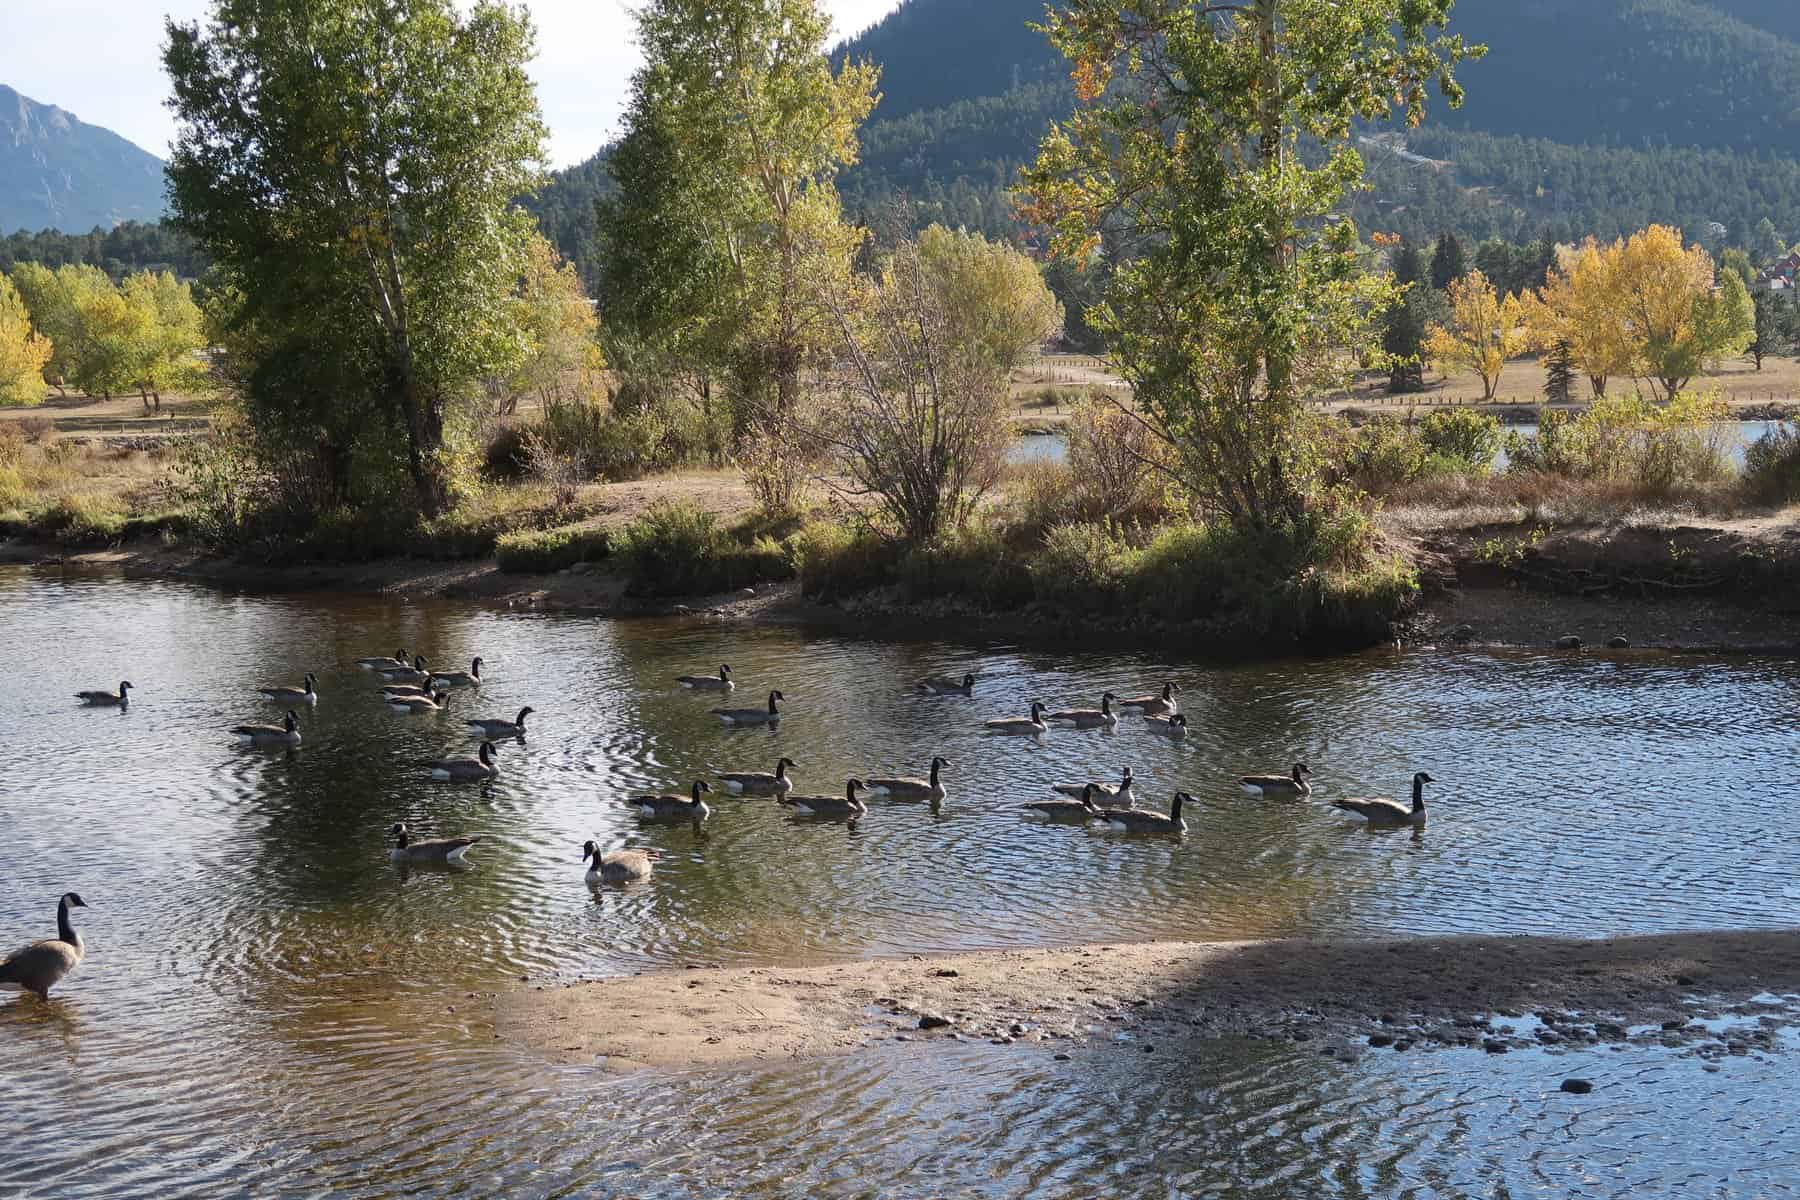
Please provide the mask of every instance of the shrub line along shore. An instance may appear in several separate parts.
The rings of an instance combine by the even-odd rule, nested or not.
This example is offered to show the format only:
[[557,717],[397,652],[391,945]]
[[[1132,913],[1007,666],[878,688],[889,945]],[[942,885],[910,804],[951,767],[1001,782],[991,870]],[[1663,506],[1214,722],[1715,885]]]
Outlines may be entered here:
[[485,996],[497,1036],[560,1063],[622,1070],[704,1068],[813,1058],[895,1041],[981,1040],[1061,1051],[1092,1044],[1113,1052],[1138,1052],[1192,1037],[1224,1037],[1297,1044],[1348,1060],[1365,1053],[1471,1047],[1497,1053],[1530,1047],[1569,1048],[1628,1042],[1676,1047],[1703,1060],[1776,1048],[1776,1031],[1796,1016],[1789,1005],[1757,998],[1800,990],[1800,931],[1671,934],[1598,939],[1491,937],[1129,944],[867,960],[833,965],[662,970],[607,980],[521,986]]

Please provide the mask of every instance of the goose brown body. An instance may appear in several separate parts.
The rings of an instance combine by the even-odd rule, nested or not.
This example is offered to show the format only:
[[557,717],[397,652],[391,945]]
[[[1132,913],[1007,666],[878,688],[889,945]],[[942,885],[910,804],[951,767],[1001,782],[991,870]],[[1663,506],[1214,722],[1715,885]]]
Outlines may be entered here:
[[1109,808],[1103,809],[1103,815],[1110,827],[1128,832],[1145,833],[1184,833],[1187,827],[1182,814],[1184,805],[1193,802],[1192,796],[1184,792],[1175,792],[1168,815],[1144,810]]
[[719,708],[711,710],[712,714],[718,717],[727,724],[748,725],[774,724],[780,720],[779,703],[786,698],[780,690],[770,691],[766,709],[731,709]]
[[129,691],[136,686],[128,681],[121,681],[118,692],[111,692],[100,690],[92,690],[77,692],[75,697],[87,705],[101,707],[123,707],[129,705]]
[[588,841],[583,846],[583,862],[593,861],[586,874],[586,880],[591,886],[603,883],[618,885],[641,881],[650,877],[660,856],[655,850],[624,849],[602,852],[596,842]]
[[792,782],[786,771],[799,765],[783,755],[778,761],[774,772],[721,772],[718,777],[728,793],[736,795],[765,797],[785,795],[792,790]]
[[780,803],[794,808],[805,816],[855,819],[867,814],[868,806],[857,794],[865,788],[861,780],[852,779],[847,781],[844,796],[796,796],[791,794],[781,798]]
[[947,792],[940,778],[941,769],[952,764],[941,756],[932,758],[928,778],[904,777],[873,777],[864,779],[866,790],[873,794],[884,795],[892,799],[905,800],[929,800],[936,803],[946,798]]
[[1391,827],[1425,824],[1427,817],[1423,789],[1425,784],[1436,782],[1428,773],[1420,772],[1413,777],[1412,802],[1410,807],[1391,798],[1345,798],[1334,801],[1335,807],[1362,816],[1374,827]]
[[76,969],[85,958],[85,942],[70,920],[70,910],[75,907],[88,907],[78,893],[68,892],[61,897],[57,910],[58,934],[55,938],[38,941],[19,949],[0,961],[0,988],[30,991],[41,1000],[48,1000],[50,989]]
[[435,863],[460,863],[470,848],[484,840],[479,836],[470,836],[414,841],[404,823],[395,823],[390,831],[397,844],[390,852],[391,860],[398,862]]

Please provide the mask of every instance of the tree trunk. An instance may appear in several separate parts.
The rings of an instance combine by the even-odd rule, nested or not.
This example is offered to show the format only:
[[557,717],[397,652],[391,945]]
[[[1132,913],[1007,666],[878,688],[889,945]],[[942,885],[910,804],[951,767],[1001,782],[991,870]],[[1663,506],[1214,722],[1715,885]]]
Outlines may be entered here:
[[408,434],[408,470],[413,482],[420,514],[428,518],[435,518],[448,510],[450,499],[448,481],[439,458],[443,445],[445,412],[443,401],[435,396],[421,395],[409,361],[403,359],[391,366],[389,388]]

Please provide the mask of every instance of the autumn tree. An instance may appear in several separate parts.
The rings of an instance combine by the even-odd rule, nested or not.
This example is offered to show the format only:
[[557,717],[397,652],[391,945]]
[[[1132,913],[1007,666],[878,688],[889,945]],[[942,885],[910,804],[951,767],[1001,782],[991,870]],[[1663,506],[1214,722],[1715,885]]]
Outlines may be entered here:
[[65,396],[67,382],[73,381],[89,346],[83,316],[102,296],[116,291],[113,282],[101,269],[90,265],[65,265],[53,270],[39,264],[22,263],[13,269],[11,277],[30,313],[33,329],[52,344],[52,355],[44,368],[45,378]]
[[45,394],[44,369],[54,350],[49,340],[33,330],[25,304],[19,292],[5,275],[0,275],[0,405],[37,405],[43,401]]
[[1614,300],[1628,330],[1636,358],[1635,372],[1650,379],[1663,400],[1671,400],[1710,362],[1743,352],[1754,336],[1754,313],[1741,277],[1728,272],[1718,281],[1711,256],[1699,245],[1683,248],[1679,231],[1667,226],[1654,225],[1626,240],[1617,250]]
[[603,264],[609,310],[616,303],[645,329],[674,316],[689,322],[683,337],[704,371],[721,370],[732,384],[747,475],[765,510],[791,510],[805,477],[788,434],[802,409],[802,373],[835,339],[831,316],[809,301],[821,280],[846,278],[862,233],[845,223],[833,180],[839,169],[857,161],[857,131],[876,101],[874,68],[848,62],[834,72],[826,54],[831,22],[815,0],[651,0],[636,15],[646,61],[635,77],[618,167],[621,193],[601,208]]
[[1484,400],[1493,400],[1504,364],[1524,353],[1531,345],[1524,303],[1514,294],[1499,299],[1493,286],[1478,269],[1452,281],[1447,290],[1450,313],[1448,324],[1432,324],[1425,341],[1425,353],[1447,369],[1451,367],[1477,372],[1484,384]]
[[128,307],[137,310],[144,340],[133,359],[140,365],[140,375],[127,386],[138,386],[140,394],[160,408],[162,391],[194,390],[205,382],[206,367],[199,355],[207,344],[203,314],[193,298],[191,285],[181,282],[168,272],[141,272],[127,279],[120,291]]
[[1062,311],[1032,261],[1011,246],[933,226],[916,241],[902,242],[873,278],[828,284],[821,302],[832,315],[840,337],[821,385],[830,400],[807,425],[807,436],[828,452],[848,483],[833,478],[831,486],[874,499],[889,522],[908,542],[925,542],[961,524],[997,479],[1012,435],[1007,416],[1011,367],[1062,327]]
[[[1252,0],[1229,6],[1177,0],[1072,0],[1049,11],[1044,28],[1071,63],[1079,107],[1047,135],[1025,176],[1029,217],[1049,229],[1057,253],[1083,259],[1105,235],[1126,251],[1091,318],[1151,427],[1167,443],[1186,492],[1245,534],[1307,535],[1323,456],[1306,431],[1305,396],[1342,378],[1348,364],[1380,360],[1378,315],[1395,297],[1391,282],[1362,271],[1355,230],[1339,214],[1341,201],[1361,180],[1363,164],[1350,139],[1353,122],[1386,118],[1397,101],[1410,122],[1421,120],[1432,83],[1454,104],[1462,97],[1452,72],[1470,52],[1458,37],[1442,36],[1451,0]],[[1297,153],[1302,140],[1323,148],[1318,157]]]
[[570,382],[592,384],[604,364],[598,341],[599,322],[593,303],[588,299],[573,265],[564,262],[544,236],[534,233],[528,243],[523,274],[512,304],[511,320],[526,348],[511,373],[490,380],[489,389],[505,413],[513,411],[521,394],[536,393],[545,404],[560,398]]
[[544,132],[527,67],[534,37],[525,12],[491,0],[464,7],[450,0],[213,0],[208,25],[169,23],[164,57],[180,129],[168,171],[174,217],[210,254],[240,305],[231,319],[239,352],[253,417],[282,451],[310,444],[327,467],[332,503],[348,502],[353,463],[374,474],[401,463],[419,511],[435,516],[451,503],[456,420],[487,378],[510,368],[523,347],[507,316],[524,262],[532,222],[515,201],[540,181]]
[[1603,247],[1591,237],[1578,248],[1562,248],[1543,288],[1527,298],[1526,313],[1534,343],[1545,348],[1566,345],[1573,366],[1588,378],[1595,398],[1605,396],[1611,378],[1631,371],[1635,358],[1631,333],[1624,313],[1619,272],[1620,246]]

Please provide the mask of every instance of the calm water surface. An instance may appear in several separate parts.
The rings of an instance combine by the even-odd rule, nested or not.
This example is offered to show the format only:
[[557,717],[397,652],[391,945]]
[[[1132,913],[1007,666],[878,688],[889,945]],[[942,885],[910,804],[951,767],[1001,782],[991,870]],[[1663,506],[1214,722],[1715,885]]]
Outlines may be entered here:
[[[1784,1195],[1800,1175],[1783,1057],[1728,1059],[1718,1072],[1647,1049],[1573,1056],[1374,1055],[1351,1067],[1287,1048],[1208,1042],[1157,1057],[1084,1050],[1068,1063],[1022,1047],[894,1048],[773,1069],[618,1079],[523,1058],[455,1009],[467,993],[530,977],[588,977],[693,962],[743,964],[1148,938],[1502,932],[1576,934],[1791,926],[1800,921],[1800,867],[1791,796],[1800,668],[1784,660],[1393,653],[1327,662],[1216,668],[1148,655],[859,641],[692,623],[557,618],[358,597],[238,597],[180,585],[0,568],[0,621],[12,669],[0,675],[0,735],[12,759],[0,790],[0,941],[48,935],[61,891],[82,891],[90,958],[52,1006],[0,999],[0,1078],[6,1093],[0,1196],[270,1194],[596,1196]],[[807,790],[837,790],[849,773],[919,772],[935,752],[955,761],[943,811],[883,802],[857,827],[796,823],[774,804],[720,799],[706,829],[641,826],[616,798],[723,769],[767,769],[785,752]],[[1180,843],[1022,825],[1013,809],[1052,782],[1114,776],[1127,763],[1156,803],[1181,786],[1203,802]],[[1238,796],[1232,777],[1310,760],[1329,794],[1394,794],[1418,768],[1442,779],[1428,830],[1374,836],[1319,804],[1271,805]],[[983,738],[981,719],[1153,687],[1176,678],[1195,732],[1176,746],[1134,727],[1029,740]],[[479,652],[491,682],[438,718],[391,715],[353,659],[402,644],[458,666]],[[460,718],[510,715],[535,706],[529,743],[502,747],[503,778],[489,789],[430,783],[409,760],[472,749]],[[295,756],[236,750],[225,728],[279,713],[252,689],[318,671],[322,698]],[[727,731],[670,680],[732,662],[745,705],[776,685],[790,698],[780,730]],[[428,835],[481,832],[471,870],[406,872],[386,860],[385,828],[399,819]],[[650,886],[595,894],[582,884],[581,842],[661,848]],[[906,696],[904,680],[967,669],[982,677],[973,700]],[[137,683],[128,712],[75,708],[72,691]],[[1555,1093],[1572,1061],[1603,1087],[1583,1102]]]

